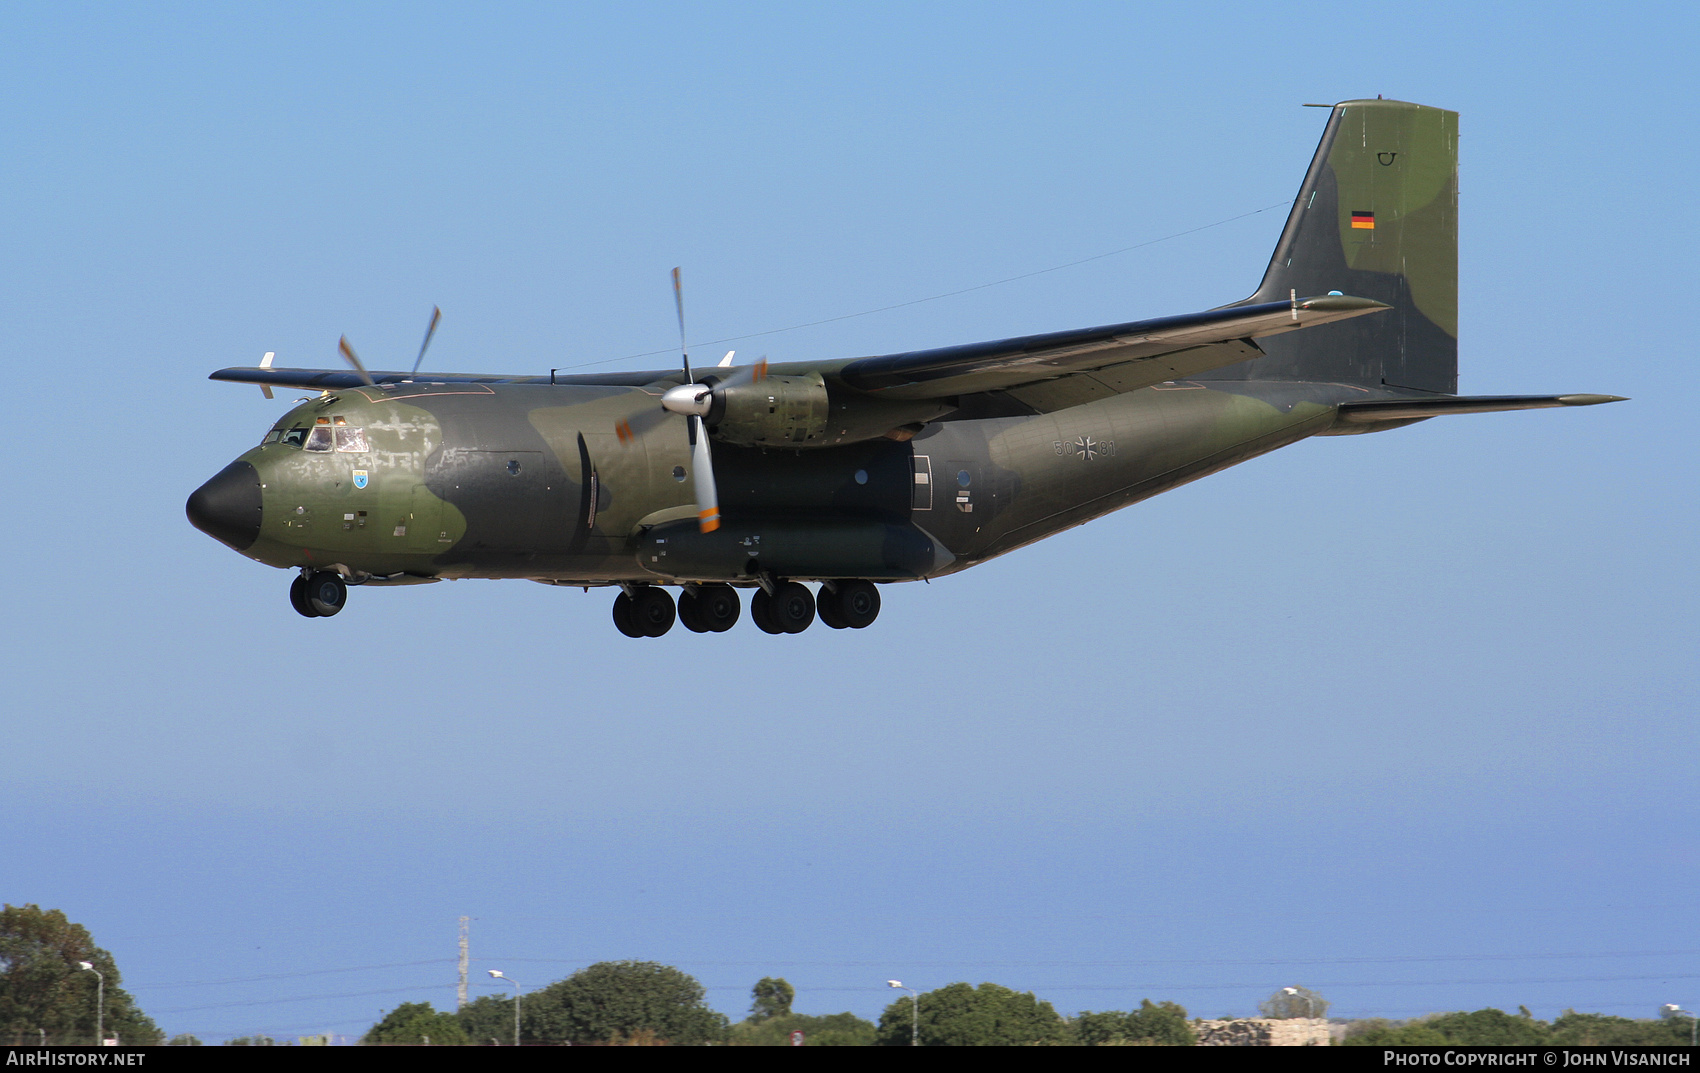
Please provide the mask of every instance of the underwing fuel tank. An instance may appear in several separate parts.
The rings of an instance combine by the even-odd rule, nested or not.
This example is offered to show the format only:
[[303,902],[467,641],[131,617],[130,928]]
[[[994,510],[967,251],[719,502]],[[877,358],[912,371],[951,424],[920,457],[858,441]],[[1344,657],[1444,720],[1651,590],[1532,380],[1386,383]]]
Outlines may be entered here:
[[695,518],[665,522],[642,531],[636,539],[640,567],[668,579],[728,581],[751,578],[763,573],[794,579],[858,578],[879,581],[911,580],[936,575],[954,562],[954,556],[932,536],[916,525],[862,520],[823,521],[771,520],[725,521],[717,531],[702,533]]

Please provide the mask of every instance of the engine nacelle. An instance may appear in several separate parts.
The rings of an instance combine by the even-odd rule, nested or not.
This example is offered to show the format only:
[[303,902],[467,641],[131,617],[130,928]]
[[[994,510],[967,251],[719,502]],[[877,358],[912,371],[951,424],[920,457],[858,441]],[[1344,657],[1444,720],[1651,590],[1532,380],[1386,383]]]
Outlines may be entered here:
[[799,376],[775,375],[717,390],[706,420],[717,439],[740,446],[801,448],[826,445],[830,406],[826,385],[820,372]]

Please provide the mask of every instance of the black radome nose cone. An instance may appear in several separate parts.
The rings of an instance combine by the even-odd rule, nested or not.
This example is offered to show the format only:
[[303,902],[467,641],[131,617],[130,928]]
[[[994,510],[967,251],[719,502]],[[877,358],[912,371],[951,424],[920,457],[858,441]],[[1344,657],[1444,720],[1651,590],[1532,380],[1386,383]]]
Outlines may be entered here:
[[244,551],[254,543],[260,533],[262,513],[261,485],[256,469],[248,462],[239,460],[230,464],[191,494],[186,505],[187,518],[197,528],[238,551]]

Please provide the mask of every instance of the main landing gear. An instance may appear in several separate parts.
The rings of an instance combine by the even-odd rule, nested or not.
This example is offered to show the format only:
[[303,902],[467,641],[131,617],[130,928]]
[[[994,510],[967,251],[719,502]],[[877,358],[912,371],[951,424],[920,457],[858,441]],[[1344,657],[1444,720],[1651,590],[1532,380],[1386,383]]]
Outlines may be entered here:
[[[760,629],[769,634],[792,634],[804,632],[817,618],[833,629],[864,628],[872,624],[881,609],[878,588],[866,579],[823,581],[818,596],[796,581],[778,583],[771,592],[765,587],[755,589],[750,598],[749,617]],[[612,615],[616,628],[627,637],[660,637],[669,631],[676,620],[694,633],[720,633],[730,629],[740,618],[740,599],[736,589],[725,583],[685,585],[676,604],[665,589],[643,584],[624,590],[615,599]]]
[[290,603],[299,614],[310,618],[335,616],[343,607],[347,597],[347,586],[339,575],[333,572],[314,571],[301,573],[291,584],[289,595]]

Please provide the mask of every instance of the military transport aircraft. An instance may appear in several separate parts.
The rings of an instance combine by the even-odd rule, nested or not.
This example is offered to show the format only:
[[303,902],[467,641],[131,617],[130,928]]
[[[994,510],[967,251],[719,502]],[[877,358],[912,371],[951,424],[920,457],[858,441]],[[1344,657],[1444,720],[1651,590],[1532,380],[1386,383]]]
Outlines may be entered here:
[[1613,395],[1456,396],[1456,112],[1378,98],[1336,104],[1261,284],[1249,299],[1203,312],[936,349],[845,359],[680,370],[567,376],[489,376],[365,371],[344,341],[345,369],[233,368],[211,379],[320,391],[291,410],[254,446],[191,495],[186,512],[195,526],[258,562],[298,570],[289,598],[304,617],[337,615],[351,585],[370,587],[462,578],[525,578],[556,585],[616,587],[613,621],[627,637],[662,636],[677,619],[694,632],[724,632],[740,618],[740,588],[750,594],[750,617],[767,633],[798,633],[818,618],[833,628],[866,628],[880,611],[879,584],[949,575],[1088,520],[1310,436],[1374,433],[1436,416],[1614,402]]

